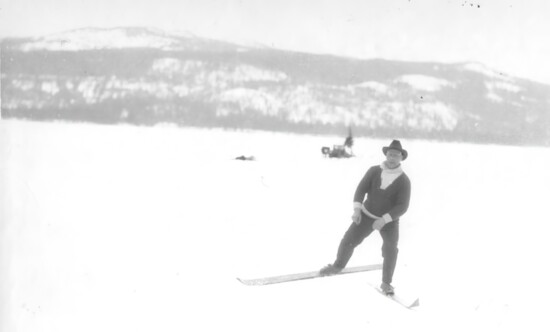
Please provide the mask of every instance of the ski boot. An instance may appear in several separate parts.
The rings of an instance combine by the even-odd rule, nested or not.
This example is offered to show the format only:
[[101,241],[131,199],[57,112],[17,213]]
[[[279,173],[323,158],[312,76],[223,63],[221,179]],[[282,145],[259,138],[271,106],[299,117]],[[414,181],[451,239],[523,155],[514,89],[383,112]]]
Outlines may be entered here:
[[380,287],[380,288],[385,295],[390,296],[394,295],[394,287],[387,283],[383,282]]
[[343,268],[338,267],[333,265],[334,264],[329,264],[321,269],[318,273],[322,276],[327,276],[336,274],[340,273]]

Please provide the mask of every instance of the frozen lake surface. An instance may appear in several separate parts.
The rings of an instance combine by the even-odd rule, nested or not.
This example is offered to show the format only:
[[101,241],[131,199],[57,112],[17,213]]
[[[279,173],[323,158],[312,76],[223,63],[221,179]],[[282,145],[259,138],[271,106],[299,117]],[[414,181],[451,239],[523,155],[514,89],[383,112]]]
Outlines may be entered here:
[[[251,288],[240,284],[235,277],[250,278],[315,270],[333,261],[340,240],[351,221],[353,191],[367,168],[384,160],[381,150],[390,140],[355,138],[355,158],[340,160],[322,158],[321,147],[342,143],[344,138],[249,131],[163,127],[109,126],[0,120],[0,330],[21,332],[192,331],[549,331],[545,299],[550,295],[548,262],[550,224],[547,213],[550,158],[549,148],[444,143],[401,139],[410,156],[402,165],[412,181],[411,209],[401,218],[400,254],[394,281],[396,290],[420,295],[422,305],[415,311],[406,310],[376,293],[366,282],[379,282],[380,271]],[[381,263],[381,238],[375,232],[356,251],[349,266]],[[254,156],[256,161],[234,160],[239,155]]]

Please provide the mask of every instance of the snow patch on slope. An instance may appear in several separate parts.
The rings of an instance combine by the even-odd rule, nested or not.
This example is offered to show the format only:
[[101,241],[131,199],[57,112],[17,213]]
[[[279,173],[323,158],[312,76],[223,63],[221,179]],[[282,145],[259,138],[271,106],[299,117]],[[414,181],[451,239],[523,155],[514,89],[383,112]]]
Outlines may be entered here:
[[175,58],[162,58],[154,61],[151,70],[154,73],[160,74],[171,78],[176,77],[184,77],[188,78],[193,77],[199,83],[224,88],[228,86],[228,83],[244,83],[258,81],[280,82],[288,79],[288,77],[284,72],[264,69],[249,65],[227,66],[221,66],[217,69],[207,68],[208,64],[202,61],[190,60],[182,60]]
[[277,71],[266,70],[252,66],[248,65],[239,65],[233,70],[232,75],[236,82],[264,81],[280,82],[288,79],[288,77],[285,73]]
[[513,93],[517,93],[523,90],[522,88],[515,84],[509,83],[511,82],[499,81],[496,81],[492,82],[487,82],[485,83],[487,88],[491,90],[499,90]]
[[354,87],[359,88],[364,88],[369,89],[373,91],[378,94],[389,94],[391,90],[391,88],[384,84],[374,81],[368,81],[355,85],[354,86]]
[[223,92],[218,99],[224,103],[217,111],[217,116],[227,116],[236,113],[241,113],[247,110],[253,110],[258,111],[266,115],[276,115],[281,107],[282,105],[281,101],[270,94],[266,92],[259,90],[244,88],[238,88]]
[[206,68],[204,61],[191,60],[187,60],[183,61],[176,58],[161,58],[155,60],[152,65],[151,72],[165,75],[172,76],[176,74],[184,75],[198,73]]
[[462,67],[466,70],[479,73],[491,78],[497,78],[503,80],[511,80],[511,78],[501,72],[496,71],[480,63],[467,63]]
[[513,84],[513,83],[500,80],[497,81],[485,82],[485,86],[487,90],[487,94],[486,95],[488,99],[494,102],[501,103],[505,102],[505,98],[500,95],[503,94],[511,94],[509,93],[515,94],[520,93],[523,89],[517,85]]
[[450,82],[446,80],[424,75],[403,75],[394,81],[407,84],[415,89],[432,92],[438,91],[445,87],[455,85]]
[[156,30],[136,28],[137,29],[94,29],[90,28],[70,31],[51,35],[34,39],[32,42],[25,43],[20,47],[24,51],[48,50],[53,51],[74,51],[87,50],[110,49],[137,48],[157,48],[167,50],[171,50],[176,49],[181,46],[181,41]]
[[337,102],[329,103],[324,102],[327,92],[322,92],[307,85],[286,89],[276,90],[244,88],[230,89],[214,100],[223,102],[217,111],[217,116],[228,116],[232,114],[258,113],[264,115],[277,116],[293,123],[322,124],[350,124],[369,127],[373,129],[386,127],[407,128],[429,132],[438,131],[451,131],[455,129],[458,123],[458,112],[449,105],[439,102],[428,102],[420,103],[396,101],[381,102],[373,100],[353,105],[341,104]]
[[494,102],[499,103],[503,103],[504,101],[504,99],[499,95],[493,91],[488,91],[488,93],[486,95],[488,99]]
[[20,77],[12,80],[11,83],[12,84],[14,88],[19,89],[26,92],[31,90],[35,88],[35,82],[33,79],[29,78]]
[[410,102],[405,103],[396,101],[385,103],[372,103],[363,114],[363,119],[359,122],[374,129],[380,127],[388,127],[407,128],[429,132],[440,131],[451,131],[458,125],[458,112],[447,105],[439,102],[417,104]]
[[458,114],[456,111],[444,104],[439,102],[434,103],[427,103],[419,105],[414,109],[414,116],[409,117],[407,125],[411,128],[429,131],[436,130],[446,130],[451,131],[458,125]]
[[43,92],[45,92],[53,96],[59,93],[60,89],[56,81],[51,81],[49,82],[42,82],[41,88]]

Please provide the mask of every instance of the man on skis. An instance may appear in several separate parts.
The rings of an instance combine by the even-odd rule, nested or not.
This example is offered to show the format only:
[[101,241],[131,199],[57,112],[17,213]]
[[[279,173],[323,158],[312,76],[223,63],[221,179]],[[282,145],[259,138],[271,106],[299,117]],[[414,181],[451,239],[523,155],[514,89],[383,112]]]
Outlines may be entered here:
[[381,288],[384,293],[388,295],[394,294],[394,289],[391,284],[397,260],[399,232],[399,219],[407,210],[409,205],[411,189],[411,184],[409,179],[402,169],[401,164],[408,156],[408,152],[402,148],[400,141],[392,140],[391,145],[381,148],[386,158],[382,164],[370,167],[360,182],[355,192],[353,207],[352,223],[342,239],[339,246],[336,260],[319,271],[321,275],[337,274],[345,267],[352,255],[355,248],[375,230],[379,231],[383,241],[382,251],[383,261],[382,283]]

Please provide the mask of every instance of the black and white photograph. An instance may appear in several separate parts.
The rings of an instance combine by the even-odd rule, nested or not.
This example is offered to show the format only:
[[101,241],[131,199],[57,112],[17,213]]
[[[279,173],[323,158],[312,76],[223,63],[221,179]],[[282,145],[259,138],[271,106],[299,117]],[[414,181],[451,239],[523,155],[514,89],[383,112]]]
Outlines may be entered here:
[[550,331],[545,299],[550,297],[548,190],[550,183],[550,19],[550,2],[540,0],[51,0],[0,0],[0,332],[363,331],[382,332],[405,331]]

